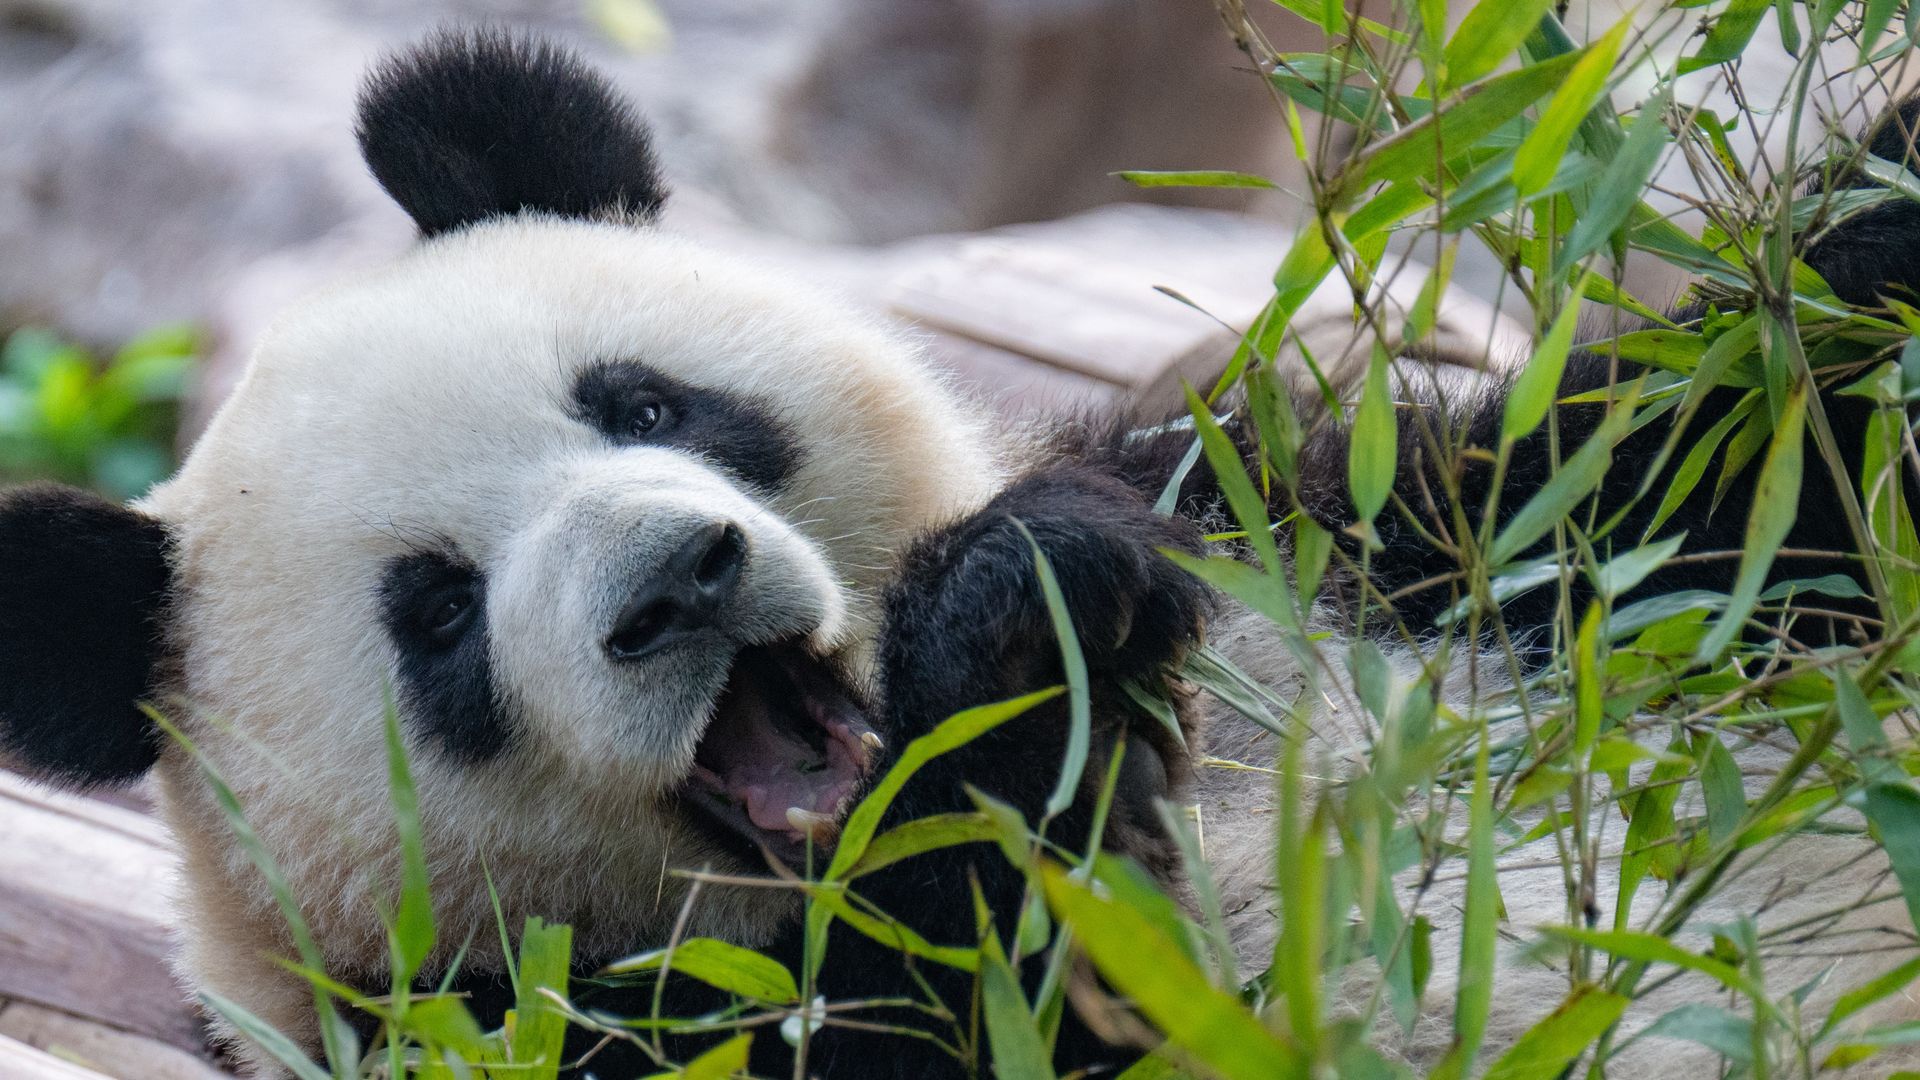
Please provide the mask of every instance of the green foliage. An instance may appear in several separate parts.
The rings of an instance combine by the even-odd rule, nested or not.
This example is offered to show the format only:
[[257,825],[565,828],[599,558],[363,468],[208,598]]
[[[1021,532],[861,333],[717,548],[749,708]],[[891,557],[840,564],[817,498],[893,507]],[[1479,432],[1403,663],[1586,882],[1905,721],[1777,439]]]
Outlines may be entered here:
[[176,464],[175,443],[180,405],[199,346],[198,336],[186,327],[160,329],[129,342],[104,363],[48,331],[30,327],[14,331],[0,348],[0,484],[45,478],[90,487],[114,499],[131,499],[170,474]]
[[[815,1000],[835,920],[924,963],[974,974],[977,1016],[915,1000],[960,1075],[1018,1077],[1052,1077],[1048,1052],[1082,957],[1103,979],[1077,988],[1120,995],[1158,1046],[1126,1078],[1631,1077],[1621,1055],[1677,1046],[1715,1056],[1727,1077],[1805,1077],[1884,1058],[1920,1031],[1876,1014],[1920,980],[1909,924],[1920,909],[1920,754],[1902,717],[1920,703],[1920,552],[1901,480],[1920,468],[1906,406],[1920,399],[1920,309],[1848,310],[1800,259],[1795,236],[1920,188],[1893,163],[1863,163],[1897,190],[1806,197],[1793,189],[1799,171],[1856,149],[1808,97],[1839,55],[1881,65],[1896,84],[1918,20],[1913,2],[1710,0],[1637,11],[1633,21],[1576,34],[1540,0],[1481,0],[1464,12],[1427,0],[1352,15],[1352,5],[1286,0],[1277,5],[1325,35],[1323,52],[1275,55],[1237,0],[1218,4],[1303,156],[1310,217],[1276,267],[1272,293],[1216,385],[1189,394],[1195,437],[1184,471],[1204,457],[1218,476],[1248,557],[1166,555],[1265,619],[1301,668],[1298,682],[1268,687],[1210,647],[1192,651],[1179,675],[1272,736],[1266,760],[1199,764],[1273,778],[1261,807],[1162,807],[1193,885],[1188,906],[1099,845],[1121,760],[1092,755],[1083,656],[1055,579],[1035,554],[1071,685],[961,712],[912,744],[851,815],[824,872],[802,883],[810,948],[802,971],[732,943],[683,939],[615,966],[619,978],[676,970],[784,1018],[795,1041],[863,1004]],[[518,942],[518,1009],[504,1032],[480,1032],[462,1003],[436,994],[369,1001],[324,980],[296,904],[276,887],[323,1015],[331,1069],[289,1062],[303,1078],[462,1067],[482,1076],[554,1075],[562,1022],[650,1045],[567,1005],[565,930],[530,921]],[[1325,633],[1323,582],[1363,579],[1383,519],[1425,526],[1392,492],[1413,445],[1441,488],[1470,467],[1505,477],[1519,445],[1550,444],[1553,477],[1526,496],[1504,492],[1423,537],[1452,559],[1453,608],[1439,625],[1405,625],[1387,595],[1365,597],[1368,630],[1423,645],[1424,667]],[[1454,257],[1483,246],[1535,332],[1493,446],[1473,446],[1397,401],[1396,356],[1431,333]],[[917,769],[1044,701],[1067,694],[1070,750],[1046,820],[1034,822],[981,793],[974,810],[878,829],[900,788]],[[975,942],[928,942],[858,896],[862,876],[943,847],[987,841],[1024,875],[1029,895],[1013,926],[981,922]],[[1793,842],[1858,845],[1889,868],[1880,890],[1837,892],[1818,914],[1777,925],[1766,910],[1727,910],[1729,892]],[[1256,812],[1272,823],[1271,952],[1237,954],[1205,855],[1208,815]],[[1844,516],[1870,589],[1831,572],[1773,580],[1803,479],[1819,468],[1845,479]],[[1372,359],[1357,386],[1339,386],[1289,338],[1289,319],[1335,273],[1356,297],[1356,346]],[[1564,446],[1552,406],[1579,324],[1605,328],[1589,347],[1650,369],[1582,400],[1605,415],[1585,443]],[[418,823],[397,737],[396,975],[415,971],[434,930],[420,891]],[[1346,544],[1300,511],[1300,448],[1324,427],[1343,429],[1356,515]],[[1757,487],[1741,551],[1685,555],[1666,522],[1690,494]],[[1627,292],[1621,267],[1628,254],[1669,264],[1696,280],[1697,314],[1667,319]],[[1863,463],[1848,474],[1819,392],[1847,388],[1874,403]],[[1769,17],[1779,24],[1790,85],[1777,114],[1739,82]],[[1712,557],[1738,567],[1731,592],[1630,593],[1677,559]],[[1557,589],[1557,614],[1524,664],[1500,603],[1531,589]],[[1700,213],[1683,227],[1647,200],[1650,177],[1673,163],[1690,171]],[[1121,175],[1142,186],[1272,187],[1260,176],[1200,169]],[[1670,421],[1658,468],[1626,477],[1612,459],[1620,439]],[[1056,813],[1107,769],[1091,837],[1049,834]],[[1427,249],[1439,265],[1410,310],[1374,287]],[[762,1027],[660,1075],[731,1076]],[[1826,603],[1852,598],[1875,608],[1833,641],[1799,636]],[[1600,514],[1598,491],[1625,492],[1657,512],[1642,536]],[[1681,73],[1705,70],[1737,90],[1730,116],[1702,108]],[[1859,959],[1833,928],[1866,918],[1902,931]],[[343,1005],[379,1016],[382,1040],[364,1056],[336,1017]],[[1244,463],[1217,418],[1240,408],[1259,436],[1259,461]],[[1778,965],[1821,948],[1847,958],[1813,981],[1784,978]],[[1509,876],[1532,865],[1558,880],[1545,912]],[[1552,971],[1552,994],[1504,995],[1527,967]],[[1784,135],[1768,164],[1734,144],[1764,127]],[[1700,415],[1714,387],[1743,391],[1723,415]],[[1402,1054],[1410,1029],[1444,1032],[1437,1046]],[[1142,713],[1170,723],[1171,708],[1133,686]],[[242,1029],[262,1027],[227,1002],[209,1002]],[[1595,590],[1577,605],[1559,583],[1585,579]],[[718,1023],[706,1018],[648,1018],[655,1028]],[[245,843],[272,883],[279,879],[260,844]],[[1015,978],[1024,961],[1042,962],[1037,986]],[[1358,741],[1328,743],[1331,727],[1365,731]],[[236,828],[250,839],[236,800],[220,787]]]

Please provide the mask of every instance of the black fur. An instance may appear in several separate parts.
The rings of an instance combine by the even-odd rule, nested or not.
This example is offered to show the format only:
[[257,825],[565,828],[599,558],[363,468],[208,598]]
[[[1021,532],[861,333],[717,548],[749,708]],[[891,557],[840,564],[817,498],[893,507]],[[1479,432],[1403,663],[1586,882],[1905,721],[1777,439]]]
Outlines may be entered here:
[[[669,447],[696,453],[765,493],[778,493],[806,458],[793,429],[768,408],[741,395],[690,386],[635,362],[596,362],[581,370],[572,388],[573,413],[613,441],[624,445]],[[654,418],[650,427],[640,423],[642,417]]]
[[[1873,306],[1883,294],[1911,303],[1920,303],[1920,252],[1915,249],[1920,236],[1920,204],[1908,198],[1896,196],[1839,221],[1803,257],[1825,279],[1839,297],[1854,305]],[[1884,115],[1865,140],[1867,150],[1875,156],[1910,169],[1920,164],[1920,154],[1915,151],[1915,136],[1920,133],[1920,98],[1911,98]],[[1816,176],[1811,181],[1812,190],[1845,190],[1880,186],[1856,168],[1848,165],[1829,178]],[[1816,236],[1821,223],[1815,222]]]
[[377,180],[429,237],[496,216],[532,210],[579,218],[653,219],[667,195],[643,124],[603,76],[557,45],[494,30],[444,31],[374,69],[360,94],[357,133],[363,154]]
[[393,559],[383,572],[380,593],[382,623],[397,654],[398,703],[403,721],[428,738],[447,756],[466,763],[480,763],[496,756],[509,747],[513,730],[507,711],[496,695],[490,660],[485,581],[474,567],[456,555],[437,551],[419,551]]
[[82,786],[127,782],[145,773],[157,759],[160,732],[135,704],[151,692],[155,667],[162,657],[161,613],[169,587],[166,531],[158,521],[87,492],[57,485],[36,485],[0,492],[0,746],[36,777]]

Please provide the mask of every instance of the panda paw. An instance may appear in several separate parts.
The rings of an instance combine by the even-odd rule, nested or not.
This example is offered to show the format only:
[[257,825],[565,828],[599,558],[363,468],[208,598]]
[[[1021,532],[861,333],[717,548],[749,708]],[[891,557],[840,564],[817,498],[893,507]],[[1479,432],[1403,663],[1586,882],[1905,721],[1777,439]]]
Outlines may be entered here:
[[1193,522],[1158,515],[1136,489],[1100,471],[1059,466],[1021,478],[975,514],[922,539],[910,552],[901,578],[889,598],[889,633],[882,653],[893,714],[917,700],[943,716],[961,707],[1010,697],[1062,681],[1061,650],[1036,567],[1036,545],[1054,573],[1096,689],[1131,680],[1158,682],[1201,637],[1214,600],[1209,588],[1164,557],[1161,548],[1200,554],[1205,542]]

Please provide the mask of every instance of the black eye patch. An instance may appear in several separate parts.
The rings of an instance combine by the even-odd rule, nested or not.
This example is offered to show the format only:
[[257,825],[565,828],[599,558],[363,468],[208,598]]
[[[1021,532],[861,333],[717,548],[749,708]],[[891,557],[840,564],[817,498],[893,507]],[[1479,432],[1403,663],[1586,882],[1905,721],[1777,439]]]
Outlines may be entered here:
[[379,594],[382,624],[397,653],[396,688],[403,720],[453,758],[469,762],[485,761],[506,749],[511,733],[510,723],[494,692],[485,613],[485,580],[477,569],[458,556],[438,551],[417,551],[391,559],[383,571]]
[[770,410],[744,396],[711,389],[693,387],[633,362],[600,361],[583,368],[572,387],[573,414],[619,445],[658,446],[697,453],[751,486],[770,493],[780,491],[805,458],[793,429]]

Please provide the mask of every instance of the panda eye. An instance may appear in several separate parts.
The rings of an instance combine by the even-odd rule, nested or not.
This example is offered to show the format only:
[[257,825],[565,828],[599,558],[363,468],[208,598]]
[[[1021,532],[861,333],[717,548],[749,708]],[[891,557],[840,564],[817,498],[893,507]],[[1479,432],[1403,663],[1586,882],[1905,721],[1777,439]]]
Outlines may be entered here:
[[633,410],[627,423],[627,435],[634,437],[641,437],[651,432],[661,424],[665,417],[663,405],[657,399],[640,402]]
[[462,584],[435,591],[422,606],[419,625],[424,634],[438,645],[452,644],[463,632],[474,608],[474,596],[470,586]]

